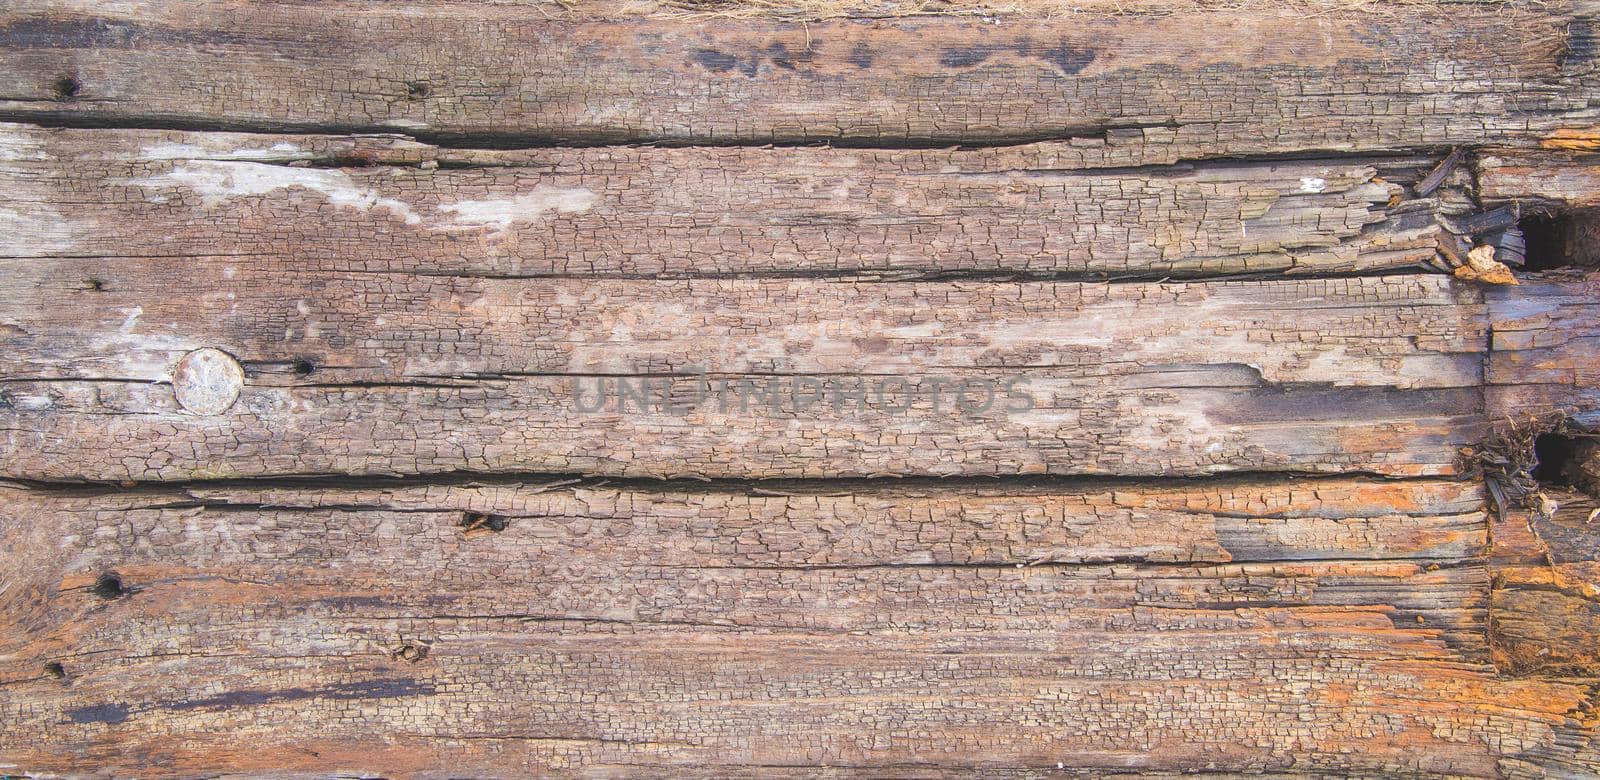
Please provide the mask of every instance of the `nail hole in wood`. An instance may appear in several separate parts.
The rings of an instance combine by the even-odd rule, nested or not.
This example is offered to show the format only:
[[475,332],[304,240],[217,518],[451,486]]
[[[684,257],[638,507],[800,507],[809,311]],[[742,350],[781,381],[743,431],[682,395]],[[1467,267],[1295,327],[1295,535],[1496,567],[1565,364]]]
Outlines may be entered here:
[[65,76],[53,81],[52,88],[55,99],[64,101],[77,97],[81,91],[82,85],[75,77]]
[[67,675],[62,663],[55,661],[44,663],[44,670],[47,675],[56,679],[65,679]]
[[1526,247],[1526,271],[1545,271],[1563,268],[1600,268],[1600,209],[1588,209],[1552,214],[1531,214],[1524,217],[1518,224]]
[[296,375],[303,376],[308,376],[316,371],[316,366],[314,362],[308,359],[301,358],[295,361],[293,365],[293,370]]
[[105,287],[103,280],[96,278],[90,278],[85,280],[85,285],[88,290],[96,292],[104,291]]
[[464,512],[459,526],[467,533],[471,534],[481,532],[490,532],[497,533],[505,530],[509,525],[509,519],[500,515],[486,513]]
[[103,599],[110,600],[126,595],[127,591],[120,577],[114,573],[102,573],[97,579],[91,590],[97,596]]
[[432,87],[425,82],[417,81],[407,81],[406,86],[408,99],[415,100],[419,100],[424,99],[430,96],[432,92]]

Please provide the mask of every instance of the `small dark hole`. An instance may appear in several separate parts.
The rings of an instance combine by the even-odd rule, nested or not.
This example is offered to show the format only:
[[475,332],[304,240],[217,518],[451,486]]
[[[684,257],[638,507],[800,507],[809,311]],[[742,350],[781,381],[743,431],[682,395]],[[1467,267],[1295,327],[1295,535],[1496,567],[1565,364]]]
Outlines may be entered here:
[[1524,217],[1519,224],[1526,246],[1526,271],[1544,271],[1570,267],[1590,268],[1600,267],[1600,208],[1555,214],[1534,214]]
[[66,672],[62,663],[53,661],[44,664],[44,671],[50,676],[56,679],[65,679]]
[[506,517],[494,514],[471,512],[464,512],[460,527],[467,530],[486,529],[497,533],[505,530],[509,525],[509,521]]
[[432,92],[432,87],[428,83],[417,81],[408,81],[406,85],[408,99],[417,100],[423,99],[429,97]]
[[119,576],[113,573],[100,574],[92,588],[93,593],[103,599],[114,599],[127,594],[127,592]]
[[98,292],[105,290],[105,283],[101,280],[97,278],[91,278],[84,281],[87,289]]
[[52,85],[52,89],[57,100],[68,100],[77,97],[81,90],[82,85],[76,78],[68,76],[57,79]]
[[1535,453],[1536,465],[1532,472],[1534,479],[1541,484],[1557,486],[1572,486],[1578,450],[1578,439],[1555,433],[1549,433],[1537,437],[1535,441]]
[[305,376],[312,374],[316,369],[315,363],[308,359],[298,359],[293,365],[293,370],[296,375]]

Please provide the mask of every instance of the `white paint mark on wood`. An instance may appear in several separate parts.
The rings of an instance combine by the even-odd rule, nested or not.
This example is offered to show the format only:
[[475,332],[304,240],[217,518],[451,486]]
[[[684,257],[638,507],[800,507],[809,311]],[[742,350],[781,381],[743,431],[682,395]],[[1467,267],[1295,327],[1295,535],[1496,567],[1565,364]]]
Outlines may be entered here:
[[454,214],[454,224],[469,227],[492,227],[499,232],[505,230],[515,223],[536,221],[547,212],[578,213],[589,211],[598,199],[595,193],[585,188],[564,188],[539,185],[529,192],[513,198],[469,201],[439,206],[439,211]]
[[140,150],[139,157],[148,160],[202,160],[225,161],[260,161],[292,159],[310,156],[308,152],[297,144],[286,142],[279,142],[266,147],[237,147],[232,149],[212,148],[190,143],[166,143],[147,145]]
[[72,234],[78,227],[67,220],[49,204],[33,200],[30,193],[13,189],[3,196],[10,204],[0,207],[0,253],[10,256],[22,255],[27,252],[67,252],[77,244]]
[[37,139],[32,129],[25,125],[9,124],[0,124],[0,161],[29,161],[38,162],[47,161],[52,158],[44,149],[43,143]]
[[417,224],[422,220],[407,203],[393,198],[381,197],[376,191],[357,185],[349,175],[341,171],[281,166],[238,161],[194,160],[178,164],[170,172],[130,182],[139,186],[157,188],[177,186],[188,188],[201,196],[206,207],[213,207],[237,198],[263,196],[280,190],[303,189],[321,194],[334,206],[361,210],[384,209],[400,217],[409,224]]

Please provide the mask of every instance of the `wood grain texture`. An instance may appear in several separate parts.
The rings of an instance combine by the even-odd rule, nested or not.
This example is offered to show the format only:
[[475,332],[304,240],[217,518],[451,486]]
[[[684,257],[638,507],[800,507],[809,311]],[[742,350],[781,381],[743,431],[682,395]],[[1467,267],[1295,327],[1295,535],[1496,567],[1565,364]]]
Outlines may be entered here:
[[[613,5],[440,1],[13,0],[0,9],[0,686],[0,774],[92,778],[819,777],[1600,777],[1600,522],[1593,522],[1600,444],[1578,444],[1586,469],[1541,470],[1524,506],[1505,499],[1532,454],[1555,461],[1550,444],[1495,448],[1506,430],[1600,431],[1600,78],[1594,1],[1437,6],[1112,15],[784,19],[630,16]],[[1518,269],[1496,288],[1441,274],[1485,242]]]
[[497,151],[444,149],[396,137],[50,130],[26,125],[0,125],[0,184],[18,196],[0,210],[0,254],[15,257],[97,257],[109,270],[146,256],[243,257],[277,267],[361,272],[523,276],[636,276],[801,275],[879,273],[1161,277],[1252,273],[1331,274],[1414,268],[1434,258],[1444,219],[1470,210],[1465,168],[1425,199],[1409,190],[1438,161],[1436,156],[1181,165],[1159,168],[1093,169],[1079,147],[1061,142],[978,150],[912,150],[603,147]]
[[1555,411],[1590,429],[1600,424],[1600,360],[1600,275],[1575,269],[1568,269],[1524,282],[1516,291],[1495,289],[1486,293],[1494,323],[1491,352],[1487,366],[1488,407],[1498,420],[1525,424],[1531,420],[1543,420]]
[[[1341,480],[1217,482],[1191,486],[865,483],[825,493],[800,485],[774,496],[731,487],[494,484],[214,486],[75,493],[6,489],[0,651],[0,756],[36,771],[175,777],[222,773],[428,777],[519,774],[712,775],[863,771],[902,776],[961,771],[1023,776],[1065,765],[1077,771],[1300,770],[1479,776],[1596,771],[1587,688],[1571,682],[1499,679],[1485,662],[1487,524],[1480,487],[1455,482]],[[497,518],[498,532],[461,526],[483,516]]]
[[[65,262],[1,261],[13,284],[0,307],[14,361],[6,366],[3,467],[12,476],[36,479],[165,480],[301,473],[578,472],[636,476],[684,474],[736,477],[1069,473],[1192,474],[1234,470],[1371,471],[1399,475],[1454,473],[1461,448],[1481,433],[1483,366],[1489,326],[1478,289],[1440,275],[1259,282],[1129,284],[784,280],[582,280],[285,273],[237,258],[143,260],[103,290],[84,289],[85,269]],[[222,415],[195,415],[178,407],[169,383],[176,360],[201,346],[226,350],[249,368],[240,401]],[[648,409],[618,397],[621,378],[656,394]],[[961,407],[952,389],[967,380],[988,382],[994,400],[976,387]],[[592,409],[601,379],[611,382],[606,405]],[[700,398],[690,396],[712,380],[728,384]],[[864,388],[868,399],[835,401]]]
[[1529,150],[1492,149],[1483,151],[1476,162],[1476,191],[1483,200],[1490,203],[1525,202],[1571,208],[1600,208],[1600,154],[1594,153],[1600,146],[1592,150],[1551,149]]
[[1496,143],[1531,144],[1553,134],[1596,127],[1593,3],[1436,8],[1421,4],[1351,19],[1340,15],[1179,13],[1145,16],[1085,16],[1064,20],[1005,19],[1000,25],[945,18],[823,21],[552,18],[543,8],[476,3],[364,3],[128,2],[112,5],[74,0],[10,2],[0,22],[0,110],[13,117],[106,123],[169,123],[273,129],[394,129],[483,140],[760,142],[838,140],[872,143],[967,143],[1075,137],[1115,152],[1133,146],[1148,164],[1189,158],[1313,150],[1382,150]]
[[1530,677],[1547,676],[1595,677],[1600,671],[1600,562],[1596,547],[1600,539],[1600,527],[1592,518],[1597,506],[1595,499],[1569,488],[1550,488],[1533,509],[1514,512],[1494,526],[1495,552],[1491,598],[1493,622],[1489,636],[1496,666],[1509,673]]

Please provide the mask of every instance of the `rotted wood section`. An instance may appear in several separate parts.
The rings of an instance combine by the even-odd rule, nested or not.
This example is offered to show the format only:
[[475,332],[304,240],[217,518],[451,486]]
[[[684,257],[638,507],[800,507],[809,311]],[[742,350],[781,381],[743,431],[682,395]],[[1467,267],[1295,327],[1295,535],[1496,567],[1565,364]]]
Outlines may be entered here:
[[22,3],[0,10],[0,586],[0,772],[30,777],[982,777],[1218,775],[1472,777],[1600,777],[1600,581],[1595,493],[1600,486],[1600,172],[1592,2],[1355,11],[778,20],[481,3]]

